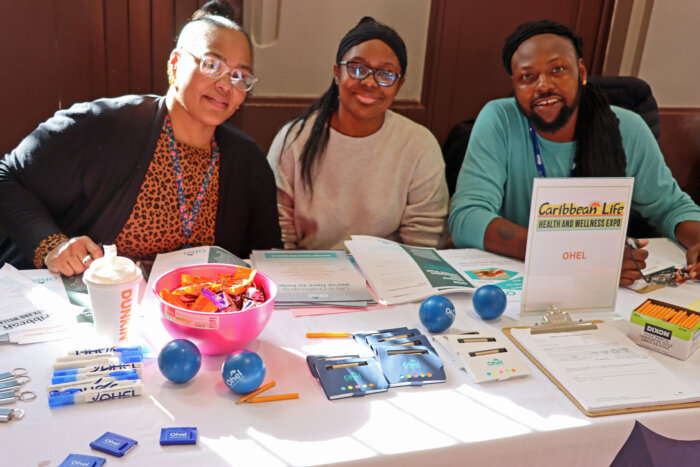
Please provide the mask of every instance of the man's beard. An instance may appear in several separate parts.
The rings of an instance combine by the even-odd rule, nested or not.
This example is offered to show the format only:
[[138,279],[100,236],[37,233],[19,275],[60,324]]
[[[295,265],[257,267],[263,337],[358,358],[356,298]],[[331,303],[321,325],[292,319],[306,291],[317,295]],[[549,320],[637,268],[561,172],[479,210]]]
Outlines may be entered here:
[[[558,114],[555,119],[550,122],[544,120],[534,111],[532,103],[530,106],[529,113],[516,99],[517,107],[521,112],[531,123],[535,130],[546,133],[553,133],[564,127],[580,104],[580,101],[583,88],[583,83],[579,80],[577,92],[573,104],[570,106],[565,103]],[[551,96],[557,96],[562,98],[562,102],[566,102],[561,95],[553,93],[549,93],[545,95],[538,95],[536,99],[545,98]]]

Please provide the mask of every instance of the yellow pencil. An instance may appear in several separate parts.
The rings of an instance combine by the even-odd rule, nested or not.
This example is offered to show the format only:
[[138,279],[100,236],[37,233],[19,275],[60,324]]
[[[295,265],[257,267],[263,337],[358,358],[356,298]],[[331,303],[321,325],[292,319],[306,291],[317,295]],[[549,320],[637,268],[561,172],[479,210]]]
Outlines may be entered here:
[[651,302],[647,301],[646,301],[638,307],[636,311],[639,313],[644,314],[648,314],[647,311],[647,310],[651,304]]
[[659,305],[654,305],[648,309],[647,315],[651,317],[657,318],[658,317],[664,312],[663,308],[658,306]]
[[306,336],[308,338],[343,338],[352,337],[352,333],[338,332],[330,332],[326,333],[307,333]]
[[674,316],[675,312],[676,311],[670,310],[665,310],[665,312],[662,318],[664,321],[668,321]]
[[679,312],[676,316],[671,322],[674,324],[678,324],[681,321],[686,317],[687,317],[687,313],[685,312]]
[[688,323],[692,321],[693,318],[692,315],[683,319],[678,325],[682,327],[689,328]]
[[261,393],[274,386],[275,386],[276,382],[273,380],[248,394],[247,394],[239,399],[236,403],[238,404],[243,403],[247,401],[257,395]]
[[256,397],[250,399],[246,402],[255,403],[275,401],[284,400],[295,399],[299,398],[299,393],[291,393],[289,394],[284,394],[268,396]]

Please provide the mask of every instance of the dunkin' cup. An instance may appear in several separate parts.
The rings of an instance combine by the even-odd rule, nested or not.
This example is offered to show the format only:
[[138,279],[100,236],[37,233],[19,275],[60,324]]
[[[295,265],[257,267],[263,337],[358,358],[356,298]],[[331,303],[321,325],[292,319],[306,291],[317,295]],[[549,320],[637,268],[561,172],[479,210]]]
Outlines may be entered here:
[[141,271],[130,259],[117,256],[115,245],[104,246],[104,256],[93,261],[88,269],[83,275],[83,282],[86,284],[92,307],[94,324],[97,333],[111,343],[121,343],[127,340],[132,309],[136,306],[141,275]]

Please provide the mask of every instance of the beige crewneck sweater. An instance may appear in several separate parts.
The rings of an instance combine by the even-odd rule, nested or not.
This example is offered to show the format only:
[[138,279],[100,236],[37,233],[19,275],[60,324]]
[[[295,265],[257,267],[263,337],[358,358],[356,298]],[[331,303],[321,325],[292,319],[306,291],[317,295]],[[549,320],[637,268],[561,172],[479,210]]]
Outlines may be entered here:
[[375,133],[366,137],[350,137],[331,129],[326,153],[320,165],[316,166],[313,178],[313,198],[303,186],[299,157],[314,120],[312,115],[299,138],[290,143],[297,130],[292,131],[280,159],[284,137],[289,128],[289,123],[276,135],[267,156],[276,178],[278,197],[278,208],[284,246],[288,249],[342,249],[351,235],[372,235],[411,245],[437,247],[442,240],[448,205],[448,194],[444,173],[444,163],[439,145],[428,129],[387,109],[383,126]]

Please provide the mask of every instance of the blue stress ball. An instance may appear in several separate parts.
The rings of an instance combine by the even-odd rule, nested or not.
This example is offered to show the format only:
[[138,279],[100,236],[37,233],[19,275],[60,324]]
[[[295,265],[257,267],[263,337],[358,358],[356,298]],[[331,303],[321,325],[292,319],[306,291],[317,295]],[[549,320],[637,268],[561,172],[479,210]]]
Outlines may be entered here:
[[183,383],[188,381],[194,377],[200,369],[202,360],[200,351],[195,344],[186,339],[176,339],[165,345],[158,356],[158,363],[161,373],[169,380],[175,383]]
[[238,350],[229,355],[223,364],[222,369],[222,377],[226,385],[234,392],[241,394],[246,394],[252,392],[260,386],[265,376],[265,365],[262,359],[257,353],[246,350]]
[[485,285],[477,289],[472,300],[474,308],[481,318],[486,319],[494,319],[500,316],[505,311],[507,299],[504,291],[500,288],[494,285]]
[[419,311],[419,317],[421,322],[429,331],[437,333],[441,332],[449,328],[453,323],[455,319],[455,307],[449,299],[439,295],[435,295],[424,300],[420,306]]

